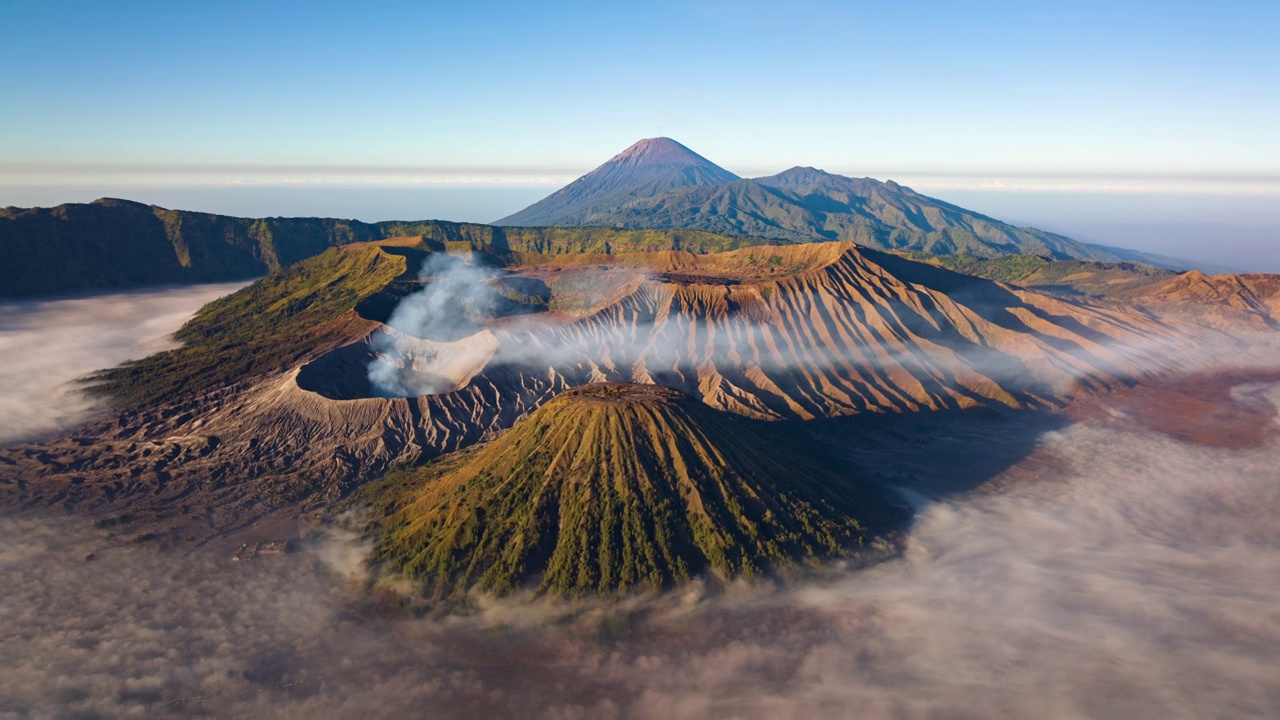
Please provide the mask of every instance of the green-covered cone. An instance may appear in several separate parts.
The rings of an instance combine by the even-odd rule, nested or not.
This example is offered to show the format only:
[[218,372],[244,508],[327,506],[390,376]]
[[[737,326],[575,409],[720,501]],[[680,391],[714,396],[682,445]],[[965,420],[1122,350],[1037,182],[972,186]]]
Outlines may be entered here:
[[722,577],[755,576],[771,565],[840,554],[862,542],[867,532],[900,520],[900,512],[881,489],[847,479],[828,461],[808,454],[774,426],[717,411],[677,391],[660,386],[613,383],[584,386],[562,394],[491,443],[386,484],[378,504],[380,538],[376,558],[425,583],[428,594],[438,599],[456,598],[473,588],[502,594],[527,585],[557,596],[608,593],[635,587],[661,588],[683,582],[709,568]]

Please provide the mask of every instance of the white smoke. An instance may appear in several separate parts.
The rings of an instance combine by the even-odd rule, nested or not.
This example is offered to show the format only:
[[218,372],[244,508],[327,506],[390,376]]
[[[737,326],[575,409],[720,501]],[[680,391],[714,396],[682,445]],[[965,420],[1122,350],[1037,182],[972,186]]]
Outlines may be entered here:
[[163,289],[86,295],[68,298],[0,302],[0,443],[34,439],[70,429],[92,415],[96,404],[82,393],[74,381],[97,370],[109,368],[121,362],[142,357],[173,346],[170,335],[206,303],[240,289],[245,283],[226,283]]
[[[1071,391],[1074,382],[1090,383],[1219,365],[1224,357],[1245,357],[1240,348],[1248,344],[1218,331],[1186,325],[1162,325],[1141,315],[1113,318],[1105,306],[1071,308],[1065,318],[1040,318],[1050,330],[1025,327],[1003,303],[1020,304],[1015,294],[994,288],[995,299],[958,294],[960,319],[935,317],[910,302],[884,297],[867,307],[861,298],[832,297],[835,308],[818,310],[822,300],[799,298],[791,310],[805,317],[762,317],[763,309],[728,306],[724,312],[696,306],[680,313],[679,304],[703,302],[695,291],[680,297],[671,313],[662,304],[671,286],[650,285],[596,313],[570,321],[541,315],[507,318],[486,330],[497,272],[439,254],[426,260],[422,275],[435,277],[425,289],[401,301],[389,324],[370,341],[376,356],[367,371],[376,396],[437,395],[457,390],[482,373],[514,370],[535,378],[560,377],[569,385],[598,381],[655,382],[685,389],[721,388],[728,396],[771,395],[755,389],[790,382],[795,372],[808,376],[828,372],[848,397],[846,410],[881,401],[860,396],[867,385],[876,393],[900,394],[927,406],[926,396],[946,397],[958,387],[1009,390],[1043,397]],[[975,337],[966,316],[987,314],[1012,329],[996,329],[995,338]],[[1033,307],[1015,309],[1028,316],[1049,314]],[[587,287],[601,287],[607,282],[579,279]],[[800,388],[784,390],[792,395],[808,393]],[[577,276],[590,277],[590,270],[576,269]]]
[[368,377],[375,394],[388,397],[432,395],[457,389],[458,368],[483,367],[493,353],[492,343],[482,342],[479,349],[465,340],[483,331],[477,320],[493,313],[494,294],[485,284],[496,275],[493,270],[458,256],[440,253],[430,255],[423,263],[418,277],[427,284],[423,289],[408,296],[399,303],[387,322],[388,329],[376,331],[369,343],[376,356],[368,367]]

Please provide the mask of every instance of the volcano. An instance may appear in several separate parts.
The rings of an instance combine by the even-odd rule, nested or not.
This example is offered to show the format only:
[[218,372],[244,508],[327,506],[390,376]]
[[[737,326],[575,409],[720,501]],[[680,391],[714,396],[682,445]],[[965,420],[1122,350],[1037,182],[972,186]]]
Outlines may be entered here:
[[530,207],[500,220],[496,224],[513,226],[572,225],[588,211],[597,207],[617,205],[636,198],[650,198],[678,187],[699,186],[712,186],[739,180],[738,176],[718,166],[672,139],[660,137],[640,140],[599,167]]
[[1041,229],[1016,226],[920,193],[891,180],[848,177],[811,167],[794,167],[772,176],[744,179],[730,174],[672,139],[658,138],[640,141],[600,167],[531,206],[497,221],[495,225],[697,230],[783,242],[852,241],[866,247],[941,256],[957,255],[990,258],[1014,255],[1034,255],[1052,258],[1115,262],[1131,260],[1176,270],[1189,269],[1193,264],[1171,258],[1088,244]]
[[[204,308],[177,335],[183,346],[98,374],[95,388],[118,404],[118,414],[61,439],[0,450],[0,506],[80,511],[107,520],[115,532],[177,544],[229,537],[272,522],[310,524],[345,498],[397,468],[454,462],[455,453],[499,441],[530,415],[568,395],[536,423],[570,455],[599,460],[614,482],[634,485],[621,496],[639,502],[636,489],[667,481],[668,506],[683,513],[684,487],[711,503],[707,482],[721,465],[736,472],[734,503],[770,496],[766,460],[733,440],[735,433],[771,453],[789,425],[845,416],[993,410],[1055,410],[1079,397],[1132,386],[1195,361],[1226,335],[1197,321],[1116,302],[1054,296],[965,275],[843,242],[754,247],[703,255],[671,251],[604,255],[519,252],[472,242],[404,238],[339,247],[290,266]],[[777,450],[786,481],[808,489],[775,527],[765,515],[723,515],[704,521],[664,519],[662,527],[734,540],[718,559],[703,537],[671,534],[666,555],[596,567],[571,583],[565,569],[545,589],[567,592],[667,584],[705,569],[731,576],[762,571],[772,560],[816,557],[857,538],[831,526],[842,516],[869,523],[860,505],[839,505],[804,479],[822,476],[783,444]],[[470,309],[449,296],[430,306],[460,313],[444,335],[394,327],[397,308],[447,283],[419,271],[439,253],[457,254],[489,278],[473,288],[483,300]],[[404,545],[387,547],[412,575],[438,584],[443,597],[474,587],[502,590],[542,581],[498,563],[439,572]],[[602,412],[572,389],[603,382],[665,387],[684,394],[619,404],[590,422],[620,429],[602,438],[584,432],[577,413]],[[520,467],[541,468],[535,454],[521,456],[504,443],[482,451],[491,468],[508,467],[510,482],[535,483]],[[369,371],[381,359],[406,391],[375,387]],[[549,562],[568,530],[559,530],[555,546],[529,546],[521,562]],[[822,518],[814,531],[783,541],[800,517]],[[446,498],[417,505],[424,516],[440,517]],[[660,477],[662,468],[699,468],[685,480]],[[656,441],[655,426],[680,439],[673,450]],[[584,520],[583,533],[603,532],[602,518]],[[567,436],[552,430],[549,418],[567,419]],[[479,480],[457,486],[463,494],[485,486]]]
[[384,481],[374,516],[383,518],[376,558],[426,585],[428,595],[440,599],[461,597],[473,588],[503,594],[526,586],[557,595],[608,593],[641,587],[657,589],[681,583],[706,570],[722,578],[759,575],[771,566],[842,554],[864,543],[870,531],[896,527],[907,515],[884,491],[844,475],[811,442],[799,447],[767,424],[712,409],[684,393],[656,385],[601,382],[563,392],[494,441],[449,460]]

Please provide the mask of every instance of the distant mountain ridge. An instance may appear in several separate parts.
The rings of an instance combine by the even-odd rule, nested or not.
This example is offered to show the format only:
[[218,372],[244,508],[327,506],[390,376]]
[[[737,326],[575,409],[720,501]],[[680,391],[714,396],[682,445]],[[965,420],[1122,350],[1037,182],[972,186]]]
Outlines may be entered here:
[[[524,210],[496,221],[497,225],[598,226],[620,228],[694,228],[719,233],[754,236],[790,242],[851,241],[876,249],[910,251],[941,255],[962,254],[988,258],[1021,254],[1040,255],[1056,259],[1110,261],[1135,260],[1173,269],[1187,269],[1191,265],[1173,259],[1129,251],[1123,254],[1039,229],[1018,227],[921,194],[892,181],[845,177],[810,167],[795,167],[770,177],[740,179],[667,137],[643,140],[568,186]],[[685,158],[685,174],[672,172],[667,156]]]
[[698,253],[723,251],[750,245],[777,243],[768,239],[718,235],[698,230],[619,230],[608,228],[500,228],[488,225],[431,220],[369,223],[335,218],[245,218],[164,208],[121,199],[103,198],[88,204],[70,203],[51,208],[2,208],[0,219],[0,297],[22,297],[98,289],[123,289],[147,286],[240,280],[265,275],[336,246],[408,236],[443,242],[470,242],[516,252],[577,253],[604,253],[682,250]]
[[433,220],[368,222],[346,219],[310,217],[247,218],[165,208],[121,199],[103,198],[88,204],[70,203],[50,208],[0,208],[0,297],[24,297],[90,290],[242,280],[265,275],[336,246],[414,236],[438,242],[470,242],[516,252],[609,254],[674,250],[708,254],[748,246],[848,240],[870,248],[990,259],[1015,255],[1036,255],[1058,260],[1132,261],[1175,270],[1191,269],[1193,264],[1162,256],[1085,244],[1051,232],[1017,227],[920,194],[892,181],[843,177],[809,167],[796,167],[770,177],[742,179],[668,137],[643,140],[549,197],[492,225]]

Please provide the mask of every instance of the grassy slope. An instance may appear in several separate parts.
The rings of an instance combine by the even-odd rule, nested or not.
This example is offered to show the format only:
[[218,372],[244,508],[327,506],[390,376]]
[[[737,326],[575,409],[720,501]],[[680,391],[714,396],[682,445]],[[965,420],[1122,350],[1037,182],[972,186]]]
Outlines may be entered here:
[[143,405],[181,394],[190,394],[221,387],[258,374],[287,367],[343,338],[348,331],[342,321],[359,322],[350,311],[362,300],[379,291],[406,271],[405,259],[371,246],[349,252],[335,248],[260,280],[241,291],[208,304],[175,334],[184,346],[98,373],[90,389],[125,406]]
[[[331,249],[275,272],[234,294],[207,305],[174,335],[184,346],[102,372],[93,377],[89,390],[129,407],[160,401],[177,393],[193,393],[224,386],[255,375],[290,366],[351,333],[339,320],[360,303],[364,317],[377,317],[379,308],[387,314],[408,290],[393,282],[410,270],[415,271],[428,251],[475,249],[497,264],[517,261],[521,257],[505,250],[507,239],[501,230],[495,239],[490,226],[447,224],[447,232],[435,232],[445,242],[419,241],[413,237],[354,244]],[[732,248],[743,238],[702,237],[696,233],[621,232],[601,229],[566,230],[548,228],[517,234],[520,247],[538,246],[551,252],[572,253],[594,249],[614,251],[619,243],[645,248],[673,241],[703,243],[696,248],[702,251],[721,241]],[[532,302],[539,299],[518,297],[512,300]],[[396,230],[430,230],[421,226]],[[603,260],[607,255],[582,255]],[[352,315],[347,322],[360,322]]]
[[654,386],[596,385],[565,392],[496,440],[423,468],[398,471],[364,492],[374,505],[374,531],[381,537],[374,557],[422,583],[435,599],[458,599],[473,587],[502,594],[529,584],[554,595],[609,593],[636,587],[658,588],[681,583],[708,568],[723,577],[754,576],[772,565],[837,554],[862,540],[866,525],[882,528],[898,517],[880,494],[837,474],[808,448],[799,449],[779,427],[766,432],[753,421],[720,413],[674,391]]
[[505,239],[509,248],[517,251],[555,254],[572,253],[597,253],[608,254],[670,250],[679,250],[700,254],[716,253],[756,245],[777,244],[781,241],[745,236],[720,234],[698,230],[627,230],[607,228],[496,228]]

